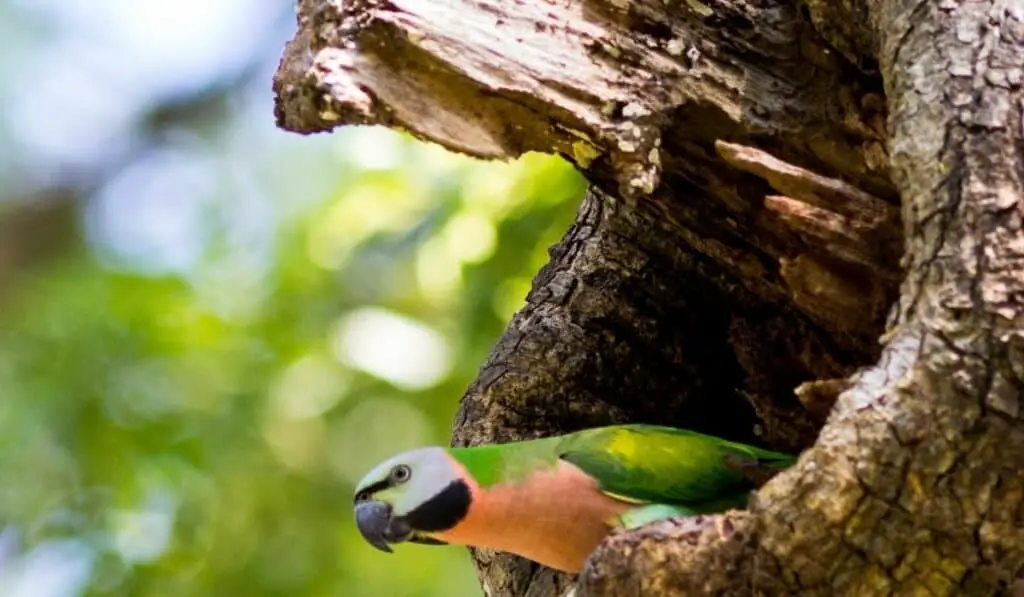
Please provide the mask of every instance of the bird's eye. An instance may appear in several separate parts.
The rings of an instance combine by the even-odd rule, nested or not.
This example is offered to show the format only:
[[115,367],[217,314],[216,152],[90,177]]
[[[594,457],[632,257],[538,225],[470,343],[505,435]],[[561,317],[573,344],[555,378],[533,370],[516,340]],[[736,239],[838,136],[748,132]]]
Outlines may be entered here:
[[366,501],[370,499],[370,493],[367,491],[360,491],[355,497],[356,503]]
[[399,483],[407,481],[411,475],[411,471],[408,466],[403,465],[399,465],[394,468],[391,473],[391,477],[393,481]]

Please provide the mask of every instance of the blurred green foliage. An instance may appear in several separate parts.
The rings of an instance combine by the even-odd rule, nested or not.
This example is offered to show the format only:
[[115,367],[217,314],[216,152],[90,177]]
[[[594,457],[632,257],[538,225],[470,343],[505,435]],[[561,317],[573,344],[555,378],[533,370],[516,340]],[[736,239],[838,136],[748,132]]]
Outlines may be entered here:
[[[354,482],[377,460],[410,446],[447,442],[457,402],[511,315],[522,304],[532,278],[572,219],[583,186],[578,175],[558,159],[531,154],[511,164],[480,163],[381,129],[345,129],[329,137],[300,137],[273,131],[268,76],[279,45],[250,58],[259,77],[230,79],[230,72],[171,98],[147,97],[149,115],[212,89],[223,98],[216,119],[190,112],[144,143],[127,143],[115,157],[75,163],[93,175],[88,184],[61,183],[74,191],[78,239],[65,239],[55,256],[21,268],[0,292],[0,593],[11,597],[296,595],[349,597],[391,595],[451,597],[480,594],[466,551],[456,547],[401,546],[390,557],[365,545],[352,525],[351,496]],[[30,139],[11,111],[0,129],[0,226],[42,190],[57,159],[48,139]],[[0,58],[10,62],[33,43],[66,34],[58,27],[39,27],[39,40],[1,35],[25,22],[46,23],[46,16],[1,1]],[[19,70],[0,77],[0,101],[16,107]],[[140,117],[117,134],[137,139],[154,120]],[[59,127],[32,134],[61,136]]]

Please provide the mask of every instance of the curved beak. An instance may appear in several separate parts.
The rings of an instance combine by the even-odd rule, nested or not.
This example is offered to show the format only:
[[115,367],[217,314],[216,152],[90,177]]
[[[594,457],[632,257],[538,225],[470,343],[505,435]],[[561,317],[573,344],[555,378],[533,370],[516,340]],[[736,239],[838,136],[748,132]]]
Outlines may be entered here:
[[355,514],[357,526],[360,533],[369,544],[382,551],[390,553],[393,551],[384,536],[391,520],[391,507],[383,502],[373,501],[359,502],[355,507]]
[[394,517],[391,506],[382,502],[369,500],[358,503],[355,507],[355,514],[357,526],[360,533],[368,543],[379,550],[390,553],[393,551],[389,545],[405,541],[412,536],[412,530],[406,521],[399,517]]

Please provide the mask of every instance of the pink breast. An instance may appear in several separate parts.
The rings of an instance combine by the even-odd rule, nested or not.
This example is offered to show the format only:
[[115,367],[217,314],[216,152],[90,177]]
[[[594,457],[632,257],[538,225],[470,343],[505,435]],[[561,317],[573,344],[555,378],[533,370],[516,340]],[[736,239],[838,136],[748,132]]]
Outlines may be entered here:
[[611,528],[610,523],[632,505],[612,498],[600,492],[592,479],[572,464],[561,462],[556,468],[539,472],[519,483],[498,485],[485,490],[473,486],[474,499],[468,514],[454,529],[435,536],[448,542],[511,552],[556,569],[574,573],[579,571],[587,557]]

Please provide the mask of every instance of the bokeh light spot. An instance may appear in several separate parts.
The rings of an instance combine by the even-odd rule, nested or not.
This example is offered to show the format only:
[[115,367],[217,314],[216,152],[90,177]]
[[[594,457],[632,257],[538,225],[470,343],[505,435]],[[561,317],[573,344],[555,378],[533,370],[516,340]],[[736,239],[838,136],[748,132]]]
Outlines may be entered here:
[[441,238],[432,238],[424,243],[417,252],[415,262],[416,279],[423,293],[432,300],[440,302],[450,299],[460,287],[462,280],[462,267],[458,260],[451,253],[447,244]]
[[497,235],[493,221],[482,213],[475,211],[464,211],[457,214],[448,222],[442,234],[449,253],[463,263],[476,263],[484,261],[492,255],[496,247]]
[[344,397],[349,385],[349,380],[344,371],[336,362],[323,355],[311,354],[302,357],[287,366],[274,381],[270,391],[270,403],[275,412],[287,418],[296,419],[304,419],[319,416],[331,409]]
[[112,266],[157,274],[173,271],[184,271],[193,267],[202,254],[203,243],[200,235],[203,206],[213,188],[215,173],[206,162],[197,156],[172,150],[166,150],[153,153],[138,160],[101,189],[89,205],[86,217],[86,232],[96,251]]
[[451,370],[451,356],[447,342],[442,335],[427,325],[384,309],[373,307],[356,310],[345,317],[336,325],[332,338],[332,347],[335,357],[343,362],[387,381],[402,389],[419,390],[431,387],[442,381]]
[[113,545],[125,561],[132,563],[147,563],[158,559],[166,550],[170,542],[174,521],[174,507],[170,496],[165,495],[151,500],[143,509],[113,512]]
[[0,595],[7,597],[68,597],[80,594],[81,588],[89,577],[96,553],[84,543],[76,540],[55,540],[43,543],[0,569]]
[[320,418],[288,419],[272,416],[264,416],[263,434],[275,457],[282,463],[292,469],[308,472],[315,472],[323,462],[326,437],[325,426]]

